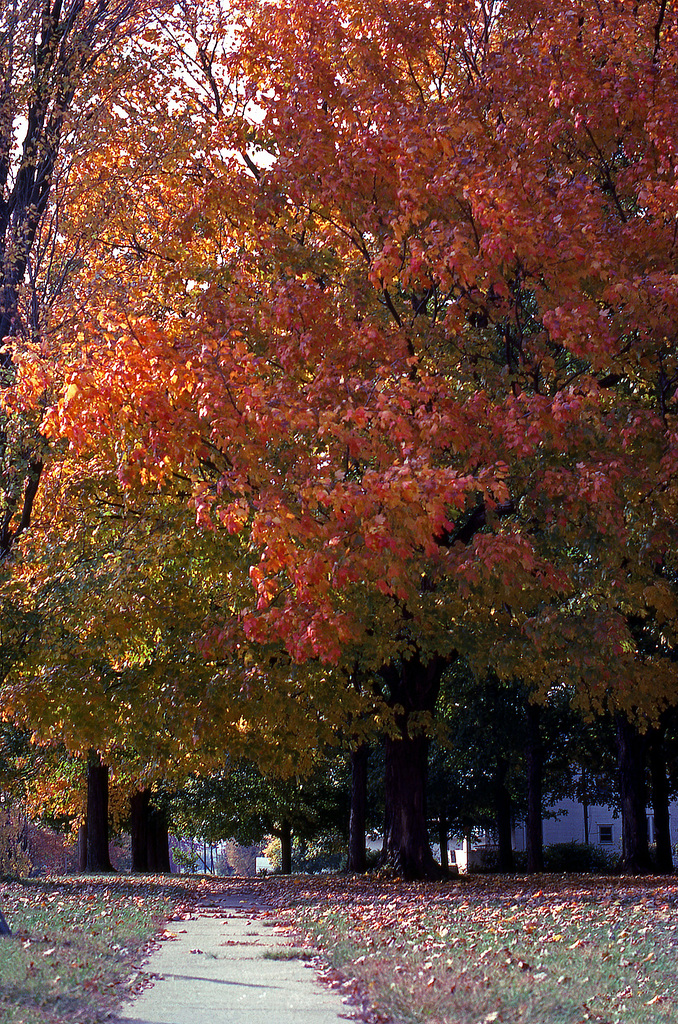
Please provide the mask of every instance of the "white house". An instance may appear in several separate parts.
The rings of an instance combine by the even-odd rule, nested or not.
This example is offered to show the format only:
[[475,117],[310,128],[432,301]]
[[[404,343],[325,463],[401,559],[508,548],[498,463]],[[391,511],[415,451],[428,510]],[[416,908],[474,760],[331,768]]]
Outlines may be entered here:
[[[610,853],[612,858],[620,856],[622,851],[622,819],[610,806],[594,804],[585,806],[572,799],[563,799],[548,809],[542,823],[544,846],[567,843],[590,844]],[[471,842],[466,841],[455,844],[456,849],[450,849],[450,855],[455,857],[460,870],[465,872],[469,863],[473,864],[473,852],[495,846],[496,840],[489,832],[471,836]],[[671,845],[675,850],[678,845],[678,800],[670,804],[670,823]],[[526,829],[524,823],[517,823],[513,830],[513,847],[515,851],[526,851]],[[649,840],[651,844],[655,841],[653,811],[648,807],[647,814]]]

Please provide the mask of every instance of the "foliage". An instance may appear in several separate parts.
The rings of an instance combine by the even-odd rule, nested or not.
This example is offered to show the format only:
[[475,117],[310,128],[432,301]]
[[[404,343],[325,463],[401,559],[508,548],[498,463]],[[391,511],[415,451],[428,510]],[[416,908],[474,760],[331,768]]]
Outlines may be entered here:
[[[524,0],[503,4],[292,3],[284,8],[248,0],[232,9],[232,32],[224,32],[225,9],[217,3],[171,12],[128,51],[148,77],[129,90],[109,140],[72,170],[73,193],[82,197],[63,238],[94,216],[96,229],[71,293],[87,314],[60,329],[62,385],[41,425],[69,451],[47,471],[43,528],[58,547],[68,537],[59,576],[41,558],[38,532],[30,588],[36,608],[68,608],[66,631],[45,630],[49,652],[42,673],[16,672],[7,706],[35,710],[76,743],[123,744],[134,733],[150,772],[174,752],[208,759],[226,746],[276,766],[284,740],[303,754],[360,717],[393,734],[401,725],[384,677],[389,667],[466,655],[479,676],[523,677],[543,698],[556,681],[583,707],[656,710],[674,697],[675,665],[666,655],[675,639],[675,391],[672,163],[674,8],[603,3],[579,22],[579,6],[564,0],[545,13]],[[18,393],[28,409],[43,394],[30,359],[20,359]],[[351,683],[356,665],[376,679],[374,690],[358,693]],[[410,728],[431,725],[430,708],[416,708]],[[133,576],[140,560],[153,566],[146,586]],[[33,678],[52,696],[43,706],[30,691]],[[289,777],[312,769],[289,755]],[[49,488],[85,502],[52,502]],[[634,616],[656,642],[641,644]],[[194,54],[192,79],[177,72]],[[167,550],[171,536],[181,537],[178,557]],[[90,652],[111,636],[95,662]]]
[[[422,682],[462,656],[480,679],[521,680],[542,700],[557,686],[587,713],[610,709],[653,718],[675,699],[677,524],[675,192],[677,15],[673,4],[599,2],[590,12],[571,0],[541,8],[530,0],[428,3],[244,0],[230,9],[216,1],[172,9],[116,52],[111,69],[130,68],[130,78],[67,176],[67,210],[57,244],[82,259],[63,297],[50,351],[18,345],[5,409],[16,427],[24,510],[35,525],[29,538],[13,490],[6,504],[25,549],[6,587],[10,657],[2,706],[76,749],[90,744],[124,752],[152,779],[171,758],[177,773],[220,762],[225,750],[291,780],[313,772],[313,751],[360,725],[392,736],[432,729],[433,701]],[[22,444],[22,415],[38,433],[38,448]],[[45,468],[42,437],[49,437],[54,457]],[[39,516],[32,515],[40,476]]]
[[[321,872],[338,871],[346,864],[346,838],[339,833],[327,832],[311,839],[301,838],[294,838],[292,844],[292,872],[314,874]],[[263,853],[270,861],[274,872],[280,872],[282,864],[280,839],[274,838],[264,848]]]
[[444,815],[454,836],[464,837],[474,828],[495,828],[497,791],[500,786],[507,786],[514,815],[519,818],[524,817],[526,806],[525,762],[526,692],[523,685],[514,681],[501,682],[494,674],[486,680],[476,680],[463,663],[457,662],[446,676],[439,717],[439,740],[431,748],[428,794],[430,815]]
[[30,859],[27,848],[26,826],[27,822],[25,812],[5,795],[4,799],[0,801],[0,876],[24,877],[29,874],[31,867]]
[[253,763],[244,760],[229,762],[220,772],[189,778],[173,797],[170,812],[174,830],[177,834],[193,836],[209,842],[231,838],[245,845],[259,842],[269,835],[280,835],[286,826],[298,840],[313,840],[327,833],[344,834],[347,828],[348,812],[345,766],[341,758],[322,758],[317,754],[315,772],[302,779],[283,779],[263,776]]

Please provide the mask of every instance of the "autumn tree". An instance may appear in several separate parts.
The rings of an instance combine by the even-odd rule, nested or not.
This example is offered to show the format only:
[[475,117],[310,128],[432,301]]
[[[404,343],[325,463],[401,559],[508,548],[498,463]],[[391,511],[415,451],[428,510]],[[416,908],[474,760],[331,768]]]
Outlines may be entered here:
[[[676,548],[675,318],[675,11],[666,3],[581,5],[561,0],[546,11],[528,0],[505,3],[292,3],[283,8],[253,0],[234,9],[230,33],[209,35],[209,8],[189,26],[190,46],[157,36],[153,45],[193,56],[197,85],[177,78],[178,110],[195,119],[197,143],[148,189],[134,225],[142,232],[133,282],[121,274],[124,249],[103,244],[90,266],[98,275],[85,328],[86,356],[72,367],[47,429],[83,450],[111,437],[118,471],[130,488],[179,474],[188,482],[199,528],[242,539],[249,553],[250,599],[207,638],[214,656],[255,646],[282,649],[291,664],[338,664],[347,683],[356,665],[383,681],[374,711],[389,738],[388,857],[412,876],[435,871],[425,833],[425,749],[443,669],[461,652],[477,672],[523,679],[539,696],[559,681],[589,710],[655,715],[675,690],[673,561]],[[662,643],[647,652],[634,637],[632,617],[651,618]],[[352,688],[341,684],[329,698],[328,711],[341,723]]]
[[[69,179],[75,157],[85,148],[94,149],[106,130],[104,113],[112,111],[111,92],[125,74],[122,41],[148,17],[136,0],[21,0],[0,11],[0,339],[2,343],[2,386],[4,391],[0,437],[0,490],[2,498],[0,550],[5,566],[15,541],[29,528],[46,456],[46,443],[40,427],[40,411],[45,403],[51,373],[43,371],[53,354],[49,318],[79,257],[79,247],[63,247]],[[14,390],[17,363],[22,362],[24,374],[31,363],[37,400],[26,406]],[[3,616],[13,608],[3,601]],[[70,231],[70,242],[79,233]]]

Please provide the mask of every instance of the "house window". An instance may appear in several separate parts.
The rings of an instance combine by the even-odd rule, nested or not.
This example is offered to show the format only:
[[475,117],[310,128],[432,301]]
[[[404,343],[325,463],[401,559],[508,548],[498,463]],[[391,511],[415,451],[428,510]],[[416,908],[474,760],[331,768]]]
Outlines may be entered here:
[[613,825],[601,825],[599,827],[599,843],[602,845],[609,845],[613,844]]

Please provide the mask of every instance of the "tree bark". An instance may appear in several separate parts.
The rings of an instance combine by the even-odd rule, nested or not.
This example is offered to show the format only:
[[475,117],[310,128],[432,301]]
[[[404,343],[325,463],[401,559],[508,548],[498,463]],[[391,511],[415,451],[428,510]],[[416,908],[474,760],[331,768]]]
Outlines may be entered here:
[[589,809],[588,788],[588,784],[585,770],[582,770],[581,781],[581,798],[583,813],[584,835],[584,842],[587,847],[589,844]]
[[528,873],[537,873],[544,871],[543,852],[542,795],[543,761],[543,749],[540,729],[541,709],[536,703],[528,702],[527,711],[527,729],[528,805],[526,826],[527,868]]
[[671,845],[669,807],[670,800],[666,766],[664,739],[665,730],[663,725],[651,730],[649,740],[649,751],[652,791],[652,802],[654,823],[655,863],[656,871],[661,874],[671,874],[673,870],[673,861]]
[[385,809],[384,838],[381,863],[408,879],[442,878],[442,869],[433,857],[429,841],[426,808],[426,791],[428,760],[428,737],[412,728],[411,716],[419,711],[433,714],[445,661],[436,657],[424,665],[418,653],[408,661],[389,666],[382,673],[389,688],[391,705],[404,709],[396,717],[398,733],[395,737],[387,735],[385,749]]
[[426,781],[428,754],[428,738],[424,736],[404,737],[394,739],[387,736],[386,745],[385,793],[386,805],[382,862],[407,879],[438,878],[442,876],[442,870],[433,857],[429,842],[426,815]]
[[114,870],[110,861],[108,843],[108,767],[103,764],[98,751],[91,749],[88,754],[87,771],[87,861],[86,868],[87,872],[110,872]]
[[151,792],[147,787],[143,789],[135,791],[130,798],[130,821],[132,868],[132,872],[149,872],[149,817],[150,813],[149,804]]
[[367,770],[370,748],[366,743],[361,743],[356,749],[351,752],[351,796],[349,826],[348,858],[347,869],[351,872],[362,873],[366,872],[366,822],[367,800]]
[[[169,851],[169,839],[167,817],[163,809],[150,806],[147,818],[147,871],[155,873],[170,873],[171,869]],[[207,868],[205,863],[205,873]]]
[[288,821],[283,821],[281,827],[280,835],[281,849],[281,874],[288,875],[292,873],[292,840],[291,827]]
[[620,791],[622,816],[623,848],[619,866],[621,872],[631,874],[647,874],[651,869],[648,840],[646,812],[645,763],[645,742],[635,725],[631,723],[624,714],[615,715],[618,760],[620,776]]
[[444,874],[449,874],[448,840],[449,836],[449,824],[444,812],[440,811],[438,819],[438,833],[440,852],[440,865]]
[[496,824],[498,836],[499,858],[499,871],[503,873],[510,873],[514,871],[514,861],[511,830],[512,806],[511,797],[506,782],[508,771],[508,761],[504,758],[499,758],[495,774],[495,802]]

